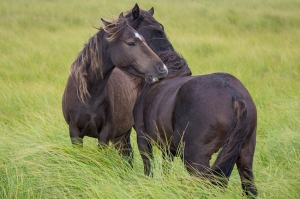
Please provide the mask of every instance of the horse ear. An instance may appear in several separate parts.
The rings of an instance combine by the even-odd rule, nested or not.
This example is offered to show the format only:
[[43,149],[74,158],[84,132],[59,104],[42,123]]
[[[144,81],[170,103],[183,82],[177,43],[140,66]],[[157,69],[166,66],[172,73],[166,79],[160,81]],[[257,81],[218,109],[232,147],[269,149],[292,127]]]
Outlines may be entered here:
[[124,17],[123,13],[124,12],[120,13],[119,18],[119,20],[126,20],[125,15]]
[[154,13],[154,8],[153,7],[148,11],[153,17]]
[[132,10],[132,16],[133,20],[135,20],[139,17],[139,13],[140,13],[138,4],[136,3]]
[[108,26],[112,24],[111,22],[105,21],[102,17],[101,20],[105,26]]

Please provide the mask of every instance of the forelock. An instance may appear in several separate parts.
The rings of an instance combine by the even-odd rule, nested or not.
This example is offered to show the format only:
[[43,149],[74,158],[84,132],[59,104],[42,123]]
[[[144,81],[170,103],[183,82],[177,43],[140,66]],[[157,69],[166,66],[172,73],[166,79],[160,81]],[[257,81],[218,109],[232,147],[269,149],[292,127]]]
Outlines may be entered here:
[[119,39],[122,34],[124,30],[127,25],[127,21],[124,19],[120,19],[119,17],[119,19],[114,21],[110,24],[108,25],[103,28],[106,33],[110,35],[107,39],[110,42],[114,41],[118,39]]

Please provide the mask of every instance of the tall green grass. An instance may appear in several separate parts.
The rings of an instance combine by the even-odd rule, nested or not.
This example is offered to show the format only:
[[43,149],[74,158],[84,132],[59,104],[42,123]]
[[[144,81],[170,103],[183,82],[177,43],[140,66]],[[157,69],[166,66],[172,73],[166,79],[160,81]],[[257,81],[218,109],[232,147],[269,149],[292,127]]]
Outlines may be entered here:
[[[163,173],[161,153],[155,148],[154,177],[150,178],[144,176],[142,162],[138,152],[134,132],[132,138],[135,153],[133,170],[127,165],[112,147],[99,151],[96,139],[84,138],[84,148],[78,149],[72,147],[68,135],[68,128],[61,113],[61,98],[69,72],[69,67],[87,40],[97,31],[93,27],[99,27],[101,17],[109,19],[133,7],[136,1],[60,1],[56,0],[46,1],[29,0],[9,1],[2,0],[0,6],[0,198],[241,198],[242,193],[238,173],[234,170],[227,189],[220,189],[212,186],[205,181],[189,176],[180,160],[176,158],[170,165],[169,173]],[[138,2],[141,8],[146,9],[155,8],[155,18],[164,25],[166,33],[177,51],[183,55],[195,75],[220,71],[231,73],[240,79],[249,90],[257,106],[258,116],[257,146],[254,161],[254,172],[260,198],[300,198],[300,83],[300,3],[296,0],[246,0],[186,1],[143,1]]]

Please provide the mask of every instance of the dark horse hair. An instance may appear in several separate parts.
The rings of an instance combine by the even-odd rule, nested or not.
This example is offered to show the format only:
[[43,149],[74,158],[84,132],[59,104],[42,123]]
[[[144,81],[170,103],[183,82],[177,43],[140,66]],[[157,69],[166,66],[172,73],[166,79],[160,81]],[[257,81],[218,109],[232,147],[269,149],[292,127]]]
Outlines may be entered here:
[[[70,73],[73,78],[74,78],[74,82],[79,82],[76,84],[77,88],[78,96],[83,103],[90,95],[89,92],[87,88],[87,81],[91,81],[92,82],[95,80],[99,79],[99,73],[101,78],[103,78],[102,75],[102,49],[101,42],[97,41],[99,40],[103,37],[104,31],[100,31],[92,37],[89,40],[85,45],[83,50],[81,51],[76,59],[72,64],[70,68]],[[88,72],[91,71],[90,73]]]
[[135,75],[139,75],[149,82],[155,81],[167,75],[167,70],[164,64],[154,52],[149,47],[138,33],[138,32],[128,25],[126,18],[121,14],[118,19],[112,22],[108,22],[102,19],[105,27],[99,28],[97,33],[88,40],[83,49],[70,67],[70,75],[63,95],[62,104],[63,115],[69,127],[69,131],[72,144],[82,146],[84,136],[98,138],[98,146],[107,146],[108,142],[112,141],[117,149],[125,156],[130,156],[129,163],[133,160],[131,156],[132,150],[130,142],[130,134],[133,123],[133,109],[139,90],[140,79],[122,71],[123,70]]
[[[145,84],[138,98],[134,108],[134,127],[137,133],[138,146],[143,160],[145,175],[151,174],[152,143],[156,142],[160,145],[164,156],[172,159],[174,155],[179,154],[184,162],[187,169],[191,174],[204,176],[210,178],[211,182],[226,187],[235,163],[236,164],[241,178],[243,191],[250,197],[256,197],[257,193],[252,168],[256,139],[257,117],[256,107],[249,93],[242,83],[235,77],[226,73],[216,73],[197,76],[191,76],[191,72],[185,59],[176,52],[165,34],[163,25],[153,18],[154,8],[147,11],[140,9],[136,3],[133,9],[127,12],[126,16],[128,23],[143,36],[150,47],[161,59],[169,70],[167,77],[154,84]],[[212,154],[220,151],[214,164],[210,167],[210,161]],[[178,151],[183,145],[183,153]]]
[[[165,34],[163,25],[158,22],[152,17],[151,13],[155,10],[152,8],[147,12],[141,11],[142,12],[131,10],[126,12],[125,18],[132,18],[136,17],[136,19],[132,21],[131,27],[138,27],[144,30],[142,35],[146,38],[146,42],[150,47],[160,58],[166,65],[169,71],[168,75],[163,79],[166,79],[181,76],[188,76],[193,75],[185,59],[175,51],[172,45],[168,40]],[[141,21],[147,22],[147,26],[139,27]],[[150,30],[152,31],[145,31]]]
[[102,68],[103,63],[102,62],[102,39],[105,33],[111,35],[107,39],[107,41],[112,42],[118,39],[121,35],[127,23],[126,20],[116,20],[104,28],[100,27],[99,32],[92,36],[89,40],[85,45],[83,49],[79,54],[75,61],[72,64],[70,68],[70,74],[74,77],[74,81],[78,83],[77,91],[80,99],[83,103],[87,97],[90,97],[90,94],[87,88],[87,81],[93,82],[99,79],[103,79]]

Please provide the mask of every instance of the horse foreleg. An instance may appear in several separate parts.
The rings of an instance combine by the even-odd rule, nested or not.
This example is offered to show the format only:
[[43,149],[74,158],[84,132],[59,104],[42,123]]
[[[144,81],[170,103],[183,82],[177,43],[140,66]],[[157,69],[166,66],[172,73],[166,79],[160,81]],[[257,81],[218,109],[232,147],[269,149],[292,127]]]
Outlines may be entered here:
[[69,125],[69,130],[71,141],[71,142],[73,145],[74,146],[78,146],[82,147],[83,145],[83,138],[80,137],[80,133],[79,130],[75,124],[74,126],[71,122]]
[[149,176],[152,175],[151,170],[151,164],[150,160],[153,160],[153,155],[152,146],[150,142],[144,135],[137,136],[138,147],[143,161],[144,167],[144,171],[145,175]]
[[109,145],[108,144],[110,139],[110,134],[111,128],[109,124],[106,124],[102,129],[98,135],[98,144],[99,148],[105,147]]
[[131,129],[125,134],[126,135],[119,140],[117,139],[114,140],[116,150],[120,152],[118,153],[121,153],[122,157],[126,159],[132,168],[133,166],[133,151],[132,147],[130,143],[130,137]]
[[124,150],[122,151],[123,156],[128,157],[128,161],[131,167],[133,167],[133,149],[131,145],[130,140],[131,129],[130,129],[127,134],[125,138]]

